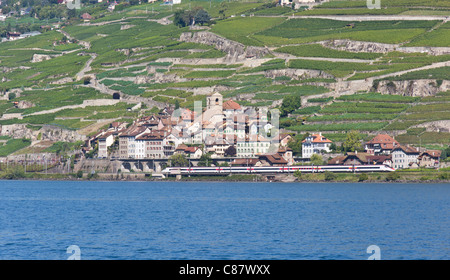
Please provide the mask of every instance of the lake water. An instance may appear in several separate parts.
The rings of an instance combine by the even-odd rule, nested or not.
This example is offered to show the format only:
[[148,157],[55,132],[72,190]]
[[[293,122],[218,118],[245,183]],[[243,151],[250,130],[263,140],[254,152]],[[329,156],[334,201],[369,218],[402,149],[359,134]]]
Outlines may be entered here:
[[148,259],[152,260],[207,259],[257,260],[350,259],[363,260],[371,256],[366,249],[371,245],[378,245],[381,259],[450,259],[450,184],[308,183],[135,182],[7,181],[0,181],[0,259],[25,259],[64,260],[72,255],[65,252],[71,244],[80,247],[81,259]]

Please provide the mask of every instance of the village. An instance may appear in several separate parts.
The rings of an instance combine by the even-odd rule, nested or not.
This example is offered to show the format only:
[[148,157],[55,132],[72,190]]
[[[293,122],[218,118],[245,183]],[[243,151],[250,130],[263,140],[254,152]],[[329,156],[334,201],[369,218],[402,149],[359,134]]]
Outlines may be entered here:
[[[343,154],[335,151],[332,147],[334,143],[319,132],[308,134],[301,142],[301,156],[295,155],[290,145],[294,140],[295,135],[277,127],[275,117],[269,118],[262,109],[245,108],[232,100],[223,101],[221,93],[215,93],[207,98],[207,106],[201,113],[185,109],[176,109],[168,106],[157,114],[139,118],[131,124],[116,122],[112,123],[108,129],[99,132],[88,140],[83,148],[84,154],[94,154],[94,158],[125,161],[136,161],[155,160],[167,162],[168,166],[175,165],[171,162],[176,156],[190,160],[189,166],[205,166],[205,161],[209,160],[208,166],[225,163],[234,166],[276,166],[313,165],[385,165],[395,169],[418,168],[439,168],[441,150],[429,150],[403,145],[387,134],[378,134],[369,141],[360,144],[364,150],[349,151]],[[123,172],[130,171],[122,168]]]

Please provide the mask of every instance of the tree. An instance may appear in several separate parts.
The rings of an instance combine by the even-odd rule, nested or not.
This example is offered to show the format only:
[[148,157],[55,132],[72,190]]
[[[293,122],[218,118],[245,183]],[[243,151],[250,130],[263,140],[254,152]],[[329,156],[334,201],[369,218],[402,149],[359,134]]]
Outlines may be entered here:
[[353,130],[348,133],[347,134],[346,139],[343,144],[344,151],[347,152],[354,152],[361,149],[362,145],[361,143],[362,137],[358,131]]
[[395,171],[396,172],[391,172],[387,175],[385,179],[387,180],[385,181],[397,181],[400,177],[399,173]]
[[448,147],[442,150],[441,157],[440,156],[441,160],[446,160],[449,156],[450,158],[450,146],[448,146]]
[[194,19],[196,24],[197,23],[198,23],[202,25],[205,23],[208,23],[210,20],[211,19],[207,11],[203,9],[200,9],[195,15]]
[[231,145],[233,146],[229,146],[224,152],[224,156],[228,157],[226,156],[232,157],[236,156],[237,152],[235,146]]
[[16,98],[16,94],[12,92],[12,93],[9,94],[8,97],[9,100],[12,100]]
[[90,84],[91,78],[92,77],[86,76],[88,77],[84,77],[83,84],[86,85]]
[[329,171],[325,171],[324,173],[325,177],[325,180],[328,181],[332,181],[336,179],[337,177],[338,176],[334,173]]
[[211,156],[208,152],[208,154],[203,154],[200,158],[198,163],[197,166],[203,166],[207,167],[211,166],[212,162]]
[[323,164],[323,160],[322,156],[317,154],[313,154],[310,159],[311,163],[314,165],[321,165]]
[[187,167],[189,166],[189,162],[183,154],[175,154],[170,157],[169,156],[170,163],[172,167]]
[[293,174],[298,180],[301,180],[302,176],[302,174],[300,170],[296,170]]
[[184,27],[197,23],[203,24],[208,22],[210,21],[210,17],[208,13],[201,7],[196,7],[191,10],[177,10],[174,15],[174,19],[173,21],[176,26],[180,27]]
[[365,173],[361,173],[360,175],[359,173],[358,180],[360,182],[361,182],[365,181],[369,179],[367,174]]
[[224,20],[225,16],[225,10],[224,9],[220,9],[222,10],[218,10],[220,11],[218,12],[222,19],[223,18]]
[[18,165],[18,166],[11,167],[7,169],[5,175],[2,177],[5,179],[16,179],[25,178],[26,176],[24,169],[22,166]]
[[284,117],[301,107],[301,98],[291,95],[289,96],[284,97],[280,109],[281,117]]
[[184,20],[183,17],[185,11],[183,10],[178,10],[176,11],[175,11],[173,23],[177,26],[180,27],[185,27],[186,25]]

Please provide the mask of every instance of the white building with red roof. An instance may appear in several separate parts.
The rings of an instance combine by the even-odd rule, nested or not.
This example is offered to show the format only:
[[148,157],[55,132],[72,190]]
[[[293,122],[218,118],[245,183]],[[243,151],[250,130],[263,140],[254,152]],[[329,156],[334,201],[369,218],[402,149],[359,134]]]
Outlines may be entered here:
[[302,157],[305,158],[310,158],[314,154],[318,154],[324,152],[330,152],[330,146],[333,142],[320,134],[315,134],[309,135],[306,139],[302,141]]
[[390,154],[393,149],[401,145],[400,144],[400,143],[390,136],[386,134],[379,134],[365,144],[365,151],[368,153],[377,155],[382,154]]

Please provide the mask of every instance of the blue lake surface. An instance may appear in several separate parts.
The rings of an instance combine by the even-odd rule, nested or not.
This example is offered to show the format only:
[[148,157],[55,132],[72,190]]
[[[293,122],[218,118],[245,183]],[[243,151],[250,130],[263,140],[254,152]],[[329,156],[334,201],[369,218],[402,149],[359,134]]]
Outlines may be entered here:
[[369,245],[378,245],[382,259],[450,259],[450,184],[310,183],[186,182],[138,182],[0,181],[0,259],[63,260],[71,256],[65,250],[71,245],[79,246],[82,259],[159,260],[199,259],[209,260],[222,259],[242,260],[367,259],[371,254],[366,252]]

